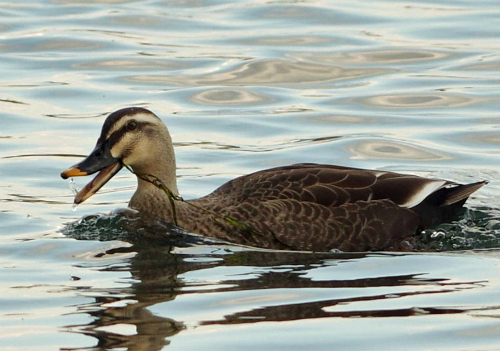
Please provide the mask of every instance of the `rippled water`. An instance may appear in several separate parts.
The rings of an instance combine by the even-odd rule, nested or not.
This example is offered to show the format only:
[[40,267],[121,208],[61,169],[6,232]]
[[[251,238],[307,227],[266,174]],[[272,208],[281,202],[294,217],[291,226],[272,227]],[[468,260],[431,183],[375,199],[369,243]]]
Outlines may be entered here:
[[[225,1],[40,0],[0,3],[0,344],[1,350],[146,350],[207,348],[217,350],[333,350],[497,350],[500,343],[500,263],[499,160],[500,5],[495,1],[300,1]],[[132,175],[123,171],[74,213],[71,208],[73,194],[58,174],[92,149],[106,114],[131,104],[150,108],[167,122],[175,144],[179,169],[179,187],[184,198],[200,197],[234,176],[269,167],[298,162],[315,162],[391,170],[466,182],[485,179],[491,182],[470,199],[463,219],[423,236],[419,253],[322,254],[275,252],[238,247],[179,233],[173,238],[129,240],[119,216],[97,215],[126,205],[136,185]]]

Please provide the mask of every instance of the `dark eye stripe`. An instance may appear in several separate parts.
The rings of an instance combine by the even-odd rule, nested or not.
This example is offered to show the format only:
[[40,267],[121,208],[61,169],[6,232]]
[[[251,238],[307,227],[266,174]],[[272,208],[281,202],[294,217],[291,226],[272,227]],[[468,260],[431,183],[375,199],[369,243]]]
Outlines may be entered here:
[[[132,132],[129,128],[127,123],[111,134],[108,139],[110,144],[110,147],[112,147],[121,140],[126,133]],[[139,130],[148,126],[154,126],[154,124],[150,122],[142,121],[136,121],[135,120],[136,124],[135,130]]]
[[129,108],[125,108],[114,112],[109,115],[106,119],[103,125],[100,136],[97,142],[98,144],[103,143],[112,128],[123,118],[129,116],[133,116],[140,113],[150,115],[157,118],[153,113],[146,109],[138,107],[131,107]]

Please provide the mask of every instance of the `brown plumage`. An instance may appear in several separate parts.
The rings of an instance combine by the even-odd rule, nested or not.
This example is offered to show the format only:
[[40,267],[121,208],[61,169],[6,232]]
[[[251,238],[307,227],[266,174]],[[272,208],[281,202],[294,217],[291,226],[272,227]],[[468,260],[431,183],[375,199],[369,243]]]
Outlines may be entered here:
[[[240,177],[226,183],[207,196],[194,200],[174,202],[175,216],[171,203],[164,191],[143,178],[138,177],[138,188],[128,205],[146,218],[175,222],[188,231],[241,244],[266,248],[323,251],[338,249],[344,251],[382,250],[417,232],[421,228],[432,226],[453,216],[471,194],[487,182],[483,182],[461,185],[453,182],[388,172],[315,164],[298,164],[265,170]],[[101,171],[75,198],[75,203],[80,203],[92,195],[126,164],[137,174],[154,176],[172,192],[174,196],[178,195],[173,147],[168,130],[161,120],[148,110],[140,108],[126,108],[113,113],[106,120],[94,151],[85,160],[61,173],[63,178],[86,175]]]

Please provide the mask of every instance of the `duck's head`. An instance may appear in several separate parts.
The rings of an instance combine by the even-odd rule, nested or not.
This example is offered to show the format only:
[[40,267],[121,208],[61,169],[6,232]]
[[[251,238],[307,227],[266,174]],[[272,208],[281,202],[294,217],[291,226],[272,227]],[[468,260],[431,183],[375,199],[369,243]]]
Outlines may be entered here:
[[64,179],[71,177],[86,176],[98,172],[97,176],[76,195],[74,200],[75,204],[81,203],[93,195],[116,174],[120,171],[125,164],[132,168],[135,173],[148,174],[164,179],[165,183],[173,183],[171,190],[176,192],[175,177],[175,159],[171,139],[165,124],[153,113],[147,109],[136,107],[132,107],[119,110],[110,114],[105,121],[99,138],[93,151],[85,159],[62,172],[60,176]]

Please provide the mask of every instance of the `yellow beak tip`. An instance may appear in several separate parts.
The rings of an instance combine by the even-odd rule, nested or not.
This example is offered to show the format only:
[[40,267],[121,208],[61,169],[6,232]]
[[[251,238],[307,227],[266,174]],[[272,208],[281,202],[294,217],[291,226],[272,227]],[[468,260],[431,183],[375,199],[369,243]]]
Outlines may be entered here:
[[71,177],[85,176],[89,174],[88,173],[80,170],[79,168],[75,167],[74,167],[66,170],[61,173],[61,177],[64,179]]

